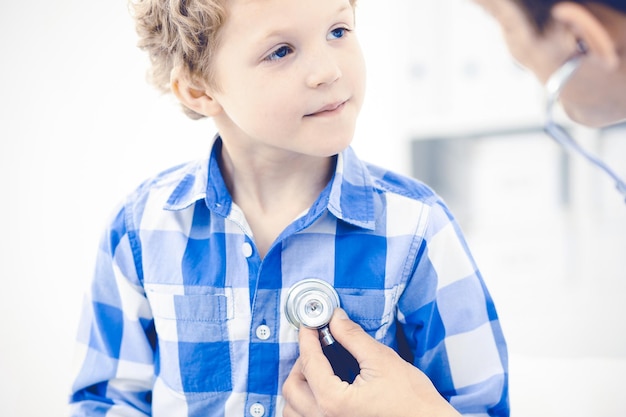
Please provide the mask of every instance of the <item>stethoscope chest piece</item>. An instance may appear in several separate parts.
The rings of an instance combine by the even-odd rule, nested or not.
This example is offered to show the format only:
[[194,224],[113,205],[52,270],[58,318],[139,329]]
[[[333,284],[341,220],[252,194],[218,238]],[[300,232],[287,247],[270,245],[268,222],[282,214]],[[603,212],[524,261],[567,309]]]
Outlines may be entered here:
[[351,384],[360,372],[360,366],[354,357],[339,343],[332,336],[328,325],[335,309],[339,306],[339,298],[337,293],[331,285],[321,279],[309,278],[296,283],[289,289],[285,305],[285,315],[290,324],[297,328],[304,327],[318,330],[322,350],[328,359],[334,372],[342,380]]
[[339,298],[337,293],[331,285],[322,280],[314,278],[310,278],[301,281],[293,285],[289,290],[285,304],[285,312],[287,320],[295,327],[298,328],[302,325],[308,328],[319,329],[327,325],[331,318],[335,308],[339,307]]

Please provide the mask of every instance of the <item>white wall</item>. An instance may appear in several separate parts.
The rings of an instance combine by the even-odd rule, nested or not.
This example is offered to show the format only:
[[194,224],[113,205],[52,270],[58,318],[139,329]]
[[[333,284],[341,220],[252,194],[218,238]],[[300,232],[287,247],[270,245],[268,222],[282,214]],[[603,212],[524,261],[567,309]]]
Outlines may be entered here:
[[[135,47],[134,32],[123,1],[40,0],[33,2],[14,2],[0,6],[0,188],[2,192],[0,290],[0,416],[63,415],[81,295],[91,275],[98,237],[115,202],[149,174],[204,153],[214,130],[209,122],[190,122],[168,97],[160,97],[144,80],[146,59]],[[409,138],[536,122],[540,113],[534,105],[541,93],[533,79],[513,66],[499,43],[495,26],[466,0],[419,2],[404,0],[360,1],[359,29],[369,68],[368,94],[354,145],[363,158],[408,174],[411,170]],[[616,396],[601,387],[616,382],[604,373],[606,357],[621,358],[626,355],[623,345],[611,343],[616,329],[608,329],[602,341],[615,347],[608,353],[601,349],[569,351],[565,358],[537,314],[526,317],[525,305],[537,300],[519,301],[515,278],[506,277],[506,266],[493,258],[502,256],[502,248],[492,242],[510,235],[496,233],[484,218],[475,217],[476,231],[468,225],[468,234],[507,322],[513,362],[512,397],[520,409],[513,417],[548,415],[539,400],[550,396],[538,382],[547,381],[564,387],[571,379],[571,368],[580,369],[580,380],[599,390],[603,417],[624,414]],[[620,238],[626,212],[601,208],[579,203],[584,215],[574,216],[574,227],[584,231],[570,235],[573,245],[582,249],[585,236],[594,228],[594,254],[576,253],[580,262],[591,272],[595,261],[605,262],[602,285],[605,290],[594,297],[582,297],[595,289],[593,285],[554,287],[548,292],[533,291],[531,286],[544,287],[546,276],[539,271],[523,294],[528,297],[538,293],[549,323],[567,340],[582,340],[571,336],[590,329],[603,294],[611,294],[611,306],[617,306],[625,291],[614,283],[624,277],[624,264],[613,261],[623,253],[624,240]],[[550,307],[550,294],[561,294],[564,290],[576,293],[573,298],[559,297],[556,304],[572,315],[581,314],[580,302],[592,300],[594,306],[584,305],[585,329],[581,329],[571,317],[563,323]],[[553,412],[549,415],[587,415],[599,405],[583,403],[575,408],[580,414]],[[603,233],[613,225],[613,251],[603,251]],[[521,240],[522,250],[538,258],[534,243]],[[487,151],[481,154],[488,165],[495,153]],[[613,219],[598,230],[598,218]],[[528,342],[544,339],[546,347]],[[554,371],[537,376],[535,369]],[[618,318],[607,321],[619,328]],[[620,361],[613,368],[625,371]],[[546,266],[541,257],[537,269]],[[569,397],[574,405],[581,398]],[[577,362],[566,361],[574,357],[582,358]]]

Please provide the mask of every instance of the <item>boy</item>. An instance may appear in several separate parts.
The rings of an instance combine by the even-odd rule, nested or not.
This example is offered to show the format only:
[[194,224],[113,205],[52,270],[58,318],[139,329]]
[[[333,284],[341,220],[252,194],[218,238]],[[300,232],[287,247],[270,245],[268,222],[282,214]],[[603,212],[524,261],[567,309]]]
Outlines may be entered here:
[[298,356],[298,332],[288,323],[283,312],[288,288],[306,278],[321,278],[336,287],[343,308],[377,340],[398,349],[398,334],[406,338],[416,362],[450,400],[475,413],[490,409],[507,410],[507,353],[493,305],[457,226],[444,204],[425,185],[359,161],[350,146],[365,87],[364,61],[354,31],[354,0],[277,0],[181,1],[149,0],[134,4],[141,46],[151,54],[155,84],[172,90],[192,117],[212,117],[219,131],[208,159],[171,169],[145,182],[121,206],[101,244],[97,268],[80,333],[80,366],[71,397],[72,415],[237,416],[281,416],[284,402],[280,389]]

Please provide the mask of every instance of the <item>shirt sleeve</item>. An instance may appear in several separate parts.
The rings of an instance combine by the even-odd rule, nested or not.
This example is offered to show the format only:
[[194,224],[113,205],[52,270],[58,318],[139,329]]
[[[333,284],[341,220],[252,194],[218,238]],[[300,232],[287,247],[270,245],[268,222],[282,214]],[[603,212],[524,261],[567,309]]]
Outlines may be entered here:
[[461,414],[469,416],[509,416],[508,389],[508,370],[506,345],[494,305],[458,225],[443,202],[432,205],[428,223],[416,263],[414,272],[399,302],[399,318],[414,356],[414,364],[426,373],[440,392]]
[[85,299],[78,334],[75,362],[75,375],[70,398],[70,415],[74,417],[83,416],[145,416],[151,414],[151,392],[154,376],[155,335],[154,325],[147,299],[140,283],[141,270],[134,254],[139,254],[139,247],[133,239],[135,235],[132,230],[127,230],[125,210],[120,209],[100,242],[93,281]]

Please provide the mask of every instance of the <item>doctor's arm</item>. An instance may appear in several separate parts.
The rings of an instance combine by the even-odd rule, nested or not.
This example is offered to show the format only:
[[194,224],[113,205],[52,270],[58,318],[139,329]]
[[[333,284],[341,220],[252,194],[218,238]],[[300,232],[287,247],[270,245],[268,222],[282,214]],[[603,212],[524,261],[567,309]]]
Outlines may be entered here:
[[336,340],[346,348],[358,361],[361,369],[360,373],[352,384],[341,381],[334,373],[322,351],[316,331],[304,328],[300,329],[300,356],[283,387],[283,392],[286,402],[284,417],[387,416],[436,417],[457,417],[461,415],[439,394],[428,377],[416,367],[405,361],[390,348],[378,342],[367,334],[359,325],[349,319],[343,310],[337,309],[330,323],[331,331]]

